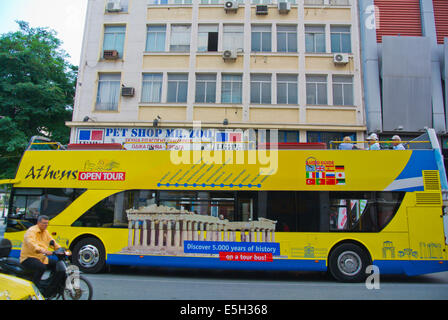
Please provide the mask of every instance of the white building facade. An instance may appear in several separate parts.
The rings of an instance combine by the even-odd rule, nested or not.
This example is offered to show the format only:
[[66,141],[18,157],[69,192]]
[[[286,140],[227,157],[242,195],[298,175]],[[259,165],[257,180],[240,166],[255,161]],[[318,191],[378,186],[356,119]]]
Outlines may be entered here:
[[359,33],[358,5],[356,0],[292,0],[284,4],[266,0],[249,0],[231,1],[211,0],[89,0],[73,117],[67,124],[71,129],[71,143],[124,142],[126,149],[167,149],[174,140],[186,142],[192,138],[206,138],[213,142],[240,142],[246,139],[268,142],[263,129],[278,129],[278,142],[328,142],[349,135],[355,140],[363,140],[366,124],[362,90]]

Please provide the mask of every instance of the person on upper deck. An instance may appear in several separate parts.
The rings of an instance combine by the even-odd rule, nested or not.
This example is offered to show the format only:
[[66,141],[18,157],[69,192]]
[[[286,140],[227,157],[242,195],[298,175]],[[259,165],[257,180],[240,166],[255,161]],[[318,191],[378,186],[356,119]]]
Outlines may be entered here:
[[343,144],[342,142],[339,146],[339,150],[350,150],[354,149],[354,144],[352,142],[351,138],[348,136],[347,136],[343,138]]
[[406,149],[402,143],[401,144],[401,139],[398,135],[394,135],[392,138],[393,143],[393,150],[406,150]]
[[368,149],[366,150],[381,150],[380,145],[378,141],[378,137],[376,133],[372,133],[366,140],[368,140]]

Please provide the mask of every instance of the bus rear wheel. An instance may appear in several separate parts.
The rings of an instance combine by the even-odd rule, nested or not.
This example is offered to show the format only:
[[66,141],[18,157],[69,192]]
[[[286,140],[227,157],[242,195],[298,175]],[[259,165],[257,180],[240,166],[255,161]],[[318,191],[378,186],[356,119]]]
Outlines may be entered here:
[[93,238],[84,238],[75,244],[73,248],[73,252],[72,261],[82,272],[89,273],[97,273],[103,270],[105,266],[105,250],[103,245],[99,239]]
[[370,259],[368,253],[364,249],[357,245],[352,243],[343,243],[335,248],[331,253],[329,259],[329,269],[332,276],[337,280],[343,282],[361,282],[365,280],[366,276],[365,270],[370,263]]

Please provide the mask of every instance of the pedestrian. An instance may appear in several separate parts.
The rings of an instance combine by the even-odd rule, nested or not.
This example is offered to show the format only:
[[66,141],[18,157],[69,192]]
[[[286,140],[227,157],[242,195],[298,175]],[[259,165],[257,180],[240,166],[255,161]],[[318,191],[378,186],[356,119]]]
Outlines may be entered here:
[[354,146],[350,137],[348,136],[347,136],[343,138],[343,143],[340,144],[339,147],[340,150],[351,150],[355,147]]
[[368,143],[368,149],[366,150],[381,150],[380,145],[378,141],[378,137],[375,133],[371,133],[369,137],[367,137]]
[[406,149],[402,143],[401,144],[401,139],[398,135],[394,135],[392,138],[393,150],[406,150]]

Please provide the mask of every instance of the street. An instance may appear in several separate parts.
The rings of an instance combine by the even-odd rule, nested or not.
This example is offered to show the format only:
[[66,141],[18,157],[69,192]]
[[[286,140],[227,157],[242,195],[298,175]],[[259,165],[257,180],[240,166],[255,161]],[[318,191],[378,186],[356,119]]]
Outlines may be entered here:
[[[316,272],[243,272],[165,269],[137,267],[122,267],[114,266],[108,268],[107,272],[99,274],[84,274],[92,283],[94,290],[93,300],[187,300],[191,301],[212,300],[244,300],[248,301],[253,300],[444,300],[448,299],[448,272],[411,277],[392,275],[380,275],[379,289],[368,289],[365,283],[358,283],[352,284],[336,282],[328,274]],[[2,238],[5,226],[0,219],[0,236]]]
[[380,276],[380,289],[367,289],[365,283],[348,284],[336,282],[325,273],[290,272],[286,273],[210,271],[196,270],[164,270],[151,268],[129,267],[112,267],[108,273],[86,275],[94,286],[94,300],[253,300],[402,300],[433,300],[448,299],[448,272],[413,277],[397,276]]

